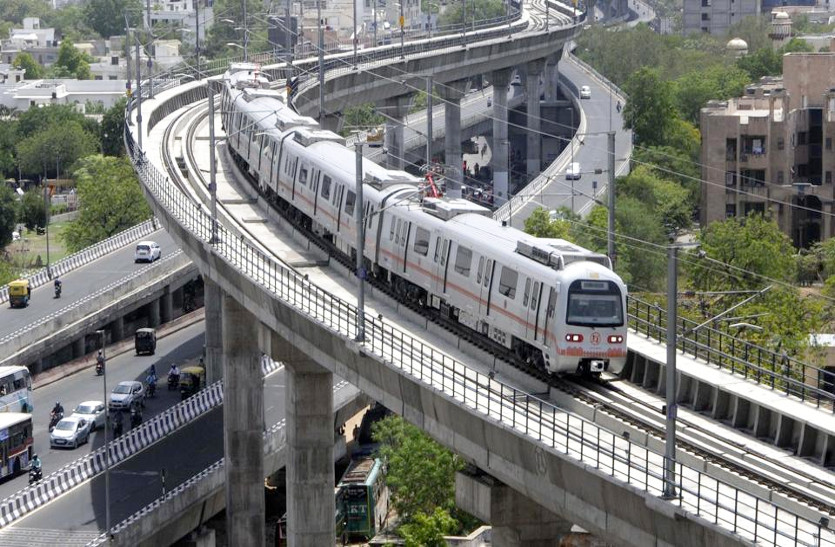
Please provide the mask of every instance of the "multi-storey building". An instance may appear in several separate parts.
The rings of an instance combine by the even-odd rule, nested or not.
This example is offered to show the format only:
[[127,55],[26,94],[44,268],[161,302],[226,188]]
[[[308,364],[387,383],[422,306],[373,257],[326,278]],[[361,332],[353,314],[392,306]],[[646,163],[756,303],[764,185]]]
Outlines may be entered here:
[[682,23],[684,35],[699,32],[721,35],[727,34],[729,27],[750,16],[756,16],[760,14],[760,0],[683,0],[683,6]]
[[764,78],[759,84],[750,86],[744,96],[727,101],[711,101],[701,112],[702,145],[701,150],[702,178],[700,219],[702,226],[714,221],[758,211],[771,215],[797,246],[806,247],[815,242],[835,235],[835,188],[832,175],[835,168],[833,141],[835,134],[835,53],[790,53],[783,57],[783,78]]

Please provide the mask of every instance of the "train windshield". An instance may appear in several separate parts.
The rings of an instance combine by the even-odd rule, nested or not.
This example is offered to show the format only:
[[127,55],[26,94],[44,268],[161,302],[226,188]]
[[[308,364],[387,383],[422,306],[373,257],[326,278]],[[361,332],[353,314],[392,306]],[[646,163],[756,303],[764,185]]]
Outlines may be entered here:
[[608,281],[577,280],[571,283],[568,293],[568,302],[566,322],[570,325],[581,326],[604,327],[622,326],[624,323],[621,291],[614,282]]

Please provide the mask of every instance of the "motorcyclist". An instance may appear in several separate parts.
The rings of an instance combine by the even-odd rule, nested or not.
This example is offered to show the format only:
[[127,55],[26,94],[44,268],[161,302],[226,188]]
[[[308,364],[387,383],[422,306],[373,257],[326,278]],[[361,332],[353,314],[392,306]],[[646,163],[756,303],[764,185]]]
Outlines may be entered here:
[[121,435],[123,430],[123,417],[121,411],[116,411],[113,416],[113,425],[114,437],[117,437]]
[[152,365],[149,371],[149,373],[146,379],[146,383],[149,388],[149,395],[154,395],[156,388],[157,379],[155,371],[155,367]]
[[62,287],[62,281],[59,277],[55,277],[54,282],[54,288],[56,295],[60,295]]
[[63,416],[64,413],[64,409],[60,402],[56,402],[51,412],[51,415],[56,416]]
[[177,386],[179,383],[180,373],[179,369],[176,364],[172,363],[171,367],[168,374],[168,382],[169,386]]
[[42,467],[42,463],[38,455],[34,454],[30,464],[32,469],[36,469],[40,470]]
[[96,358],[97,366],[96,364],[97,372],[99,372],[103,371],[105,364],[105,360],[104,355],[102,350],[99,350]]
[[141,409],[139,405],[134,405],[131,409],[130,421],[131,423],[131,428],[134,428],[140,425],[142,421],[142,416]]

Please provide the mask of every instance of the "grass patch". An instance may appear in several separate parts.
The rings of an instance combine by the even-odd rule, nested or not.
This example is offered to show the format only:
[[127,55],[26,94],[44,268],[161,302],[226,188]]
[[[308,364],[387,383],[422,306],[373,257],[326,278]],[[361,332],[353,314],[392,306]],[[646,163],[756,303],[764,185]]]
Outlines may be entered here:
[[[10,243],[5,249],[13,265],[21,270],[21,276],[46,266],[47,252],[47,234],[39,235],[34,231],[24,229],[23,238],[19,241]],[[49,229],[49,261],[53,264],[69,254],[66,249],[61,236],[70,223],[69,221],[51,223]]]

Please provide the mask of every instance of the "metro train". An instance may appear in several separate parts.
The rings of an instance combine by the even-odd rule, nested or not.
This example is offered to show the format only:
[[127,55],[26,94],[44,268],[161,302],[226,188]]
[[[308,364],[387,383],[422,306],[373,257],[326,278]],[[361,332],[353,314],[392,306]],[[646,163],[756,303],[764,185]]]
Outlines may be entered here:
[[[457,322],[513,352],[521,360],[555,374],[598,374],[603,371],[620,373],[626,361],[626,287],[607,258],[561,239],[537,238],[492,219],[488,209],[462,199],[429,196],[423,180],[404,171],[392,170],[362,159],[364,243],[363,254],[367,274],[388,285],[403,302],[432,309],[445,318]],[[297,222],[333,245],[340,253],[356,260],[356,155],[341,136],[321,128],[314,119],[300,115],[285,103],[283,94],[271,89],[254,64],[233,64],[223,77],[222,122],[230,152],[263,196],[287,213]]]

